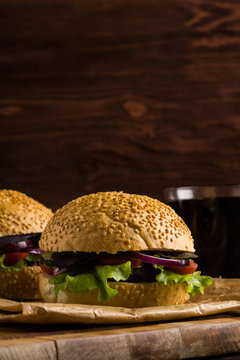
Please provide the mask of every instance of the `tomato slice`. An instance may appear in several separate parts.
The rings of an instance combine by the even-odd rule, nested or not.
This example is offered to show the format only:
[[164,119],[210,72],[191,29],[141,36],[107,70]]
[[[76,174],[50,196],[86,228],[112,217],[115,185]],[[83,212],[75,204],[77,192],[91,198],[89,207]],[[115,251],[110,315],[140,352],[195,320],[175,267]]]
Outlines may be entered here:
[[100,256],[99,254],[98,260],[99,264],[104,265],[109,265],[113,266],[115,265],[119,265],[128,261],[132,262],[131,263],[131,268],[139,268],[143,266],[144,264],[144,262],[140,260],[132,258],[126,254],[101,254]]
[[46,274],[52,275],[53,273],[53,268],[44,264],[40,264],[40,266],[43,272],[48,273]]
[[19,260],[24,259],[27,257],[28,253],[22,252],[10,252],[12,253],[7,253],[5,254],[4,263],[5,266],[12,266],[16,264]]
[[138,259],[134,259],[130,257],[129,259],[131,262],[131,268],[133,269],[137,268],[141,268],[144,264],[144,262]]
[[189,274],[193,274],[196,270],[198,266],[198,264],[190,260],[189,265],[185,266],[165,267],[169,270],[182,275]]

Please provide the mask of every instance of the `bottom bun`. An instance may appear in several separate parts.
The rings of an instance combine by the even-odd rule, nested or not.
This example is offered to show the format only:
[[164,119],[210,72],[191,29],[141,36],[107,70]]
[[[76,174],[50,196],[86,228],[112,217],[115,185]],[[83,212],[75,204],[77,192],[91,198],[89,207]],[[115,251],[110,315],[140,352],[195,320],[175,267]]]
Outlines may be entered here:
[[28,300],[41,299],[41,295],[39,291],[39,275],[42,271],[39,266],[25,266],[19,271],[15,271],[9,272],[8,270],[0,269],[0,297],[15,300]]
[[76,304],[101,305],[135,308],[139,307],[162,306],[172,305],[185,303],[189,299],[189,295],[187,292],[187,283],[179,284],[171,283],[173,284],[165,285],[155,282],[149,283],[108,282],[110,287],[118,290],[118,294],[109,300],[101,302],[98,302],[97,298],[98,294],[98,290],[94,290],[87,293],[75,293],[68,290],[66,291],[60,291],[57,298],[54,292],[54,285],[50,285],[48,282],[50,276],[41,273],[40,278],[40,282],[39,286],[42,297],[45,302],[69,303]]

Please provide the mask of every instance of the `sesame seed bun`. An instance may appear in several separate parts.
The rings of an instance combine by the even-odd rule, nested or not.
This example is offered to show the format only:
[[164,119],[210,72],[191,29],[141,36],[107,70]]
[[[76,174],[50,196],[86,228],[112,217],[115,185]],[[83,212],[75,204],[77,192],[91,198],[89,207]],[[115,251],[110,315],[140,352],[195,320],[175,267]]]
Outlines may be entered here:
[[[22,193],[14,190],[0,190],[0,237],[10,235],[16,235],[42,232],[48,222],[52,216],[52,211],[37,201]],[[11,271],[0,269],[0,297],[3,297],[11,299],[39,299],[41,298],[38,286],[39,279],[38,279],[41,269],[39,266],[25,266],[19,271]]]
[[183,251],[194,252],[193,240],[190,231],[182,219],[177,215],[173,209],[160,201],[147,196],[127,194],[120,192],[102,192],[94,194],[86,195],[78,198],[70,202],[57,211],[52,218],[43,232],[40,241],[39,245],[43,250],[56,252],[65,251],[72,251],[95,252],[95,253],[106,252],[114,254],[120,251],[134,251],[158,249],[168,251],[174,251],[178,250]]
[[1,283],[0,292],[0,297],[9,299],[18,300],[28,300],[41,299],[41,295],[39,289],[39,274],[42,272],[40,266],[25,266],[19,271],[15,271],[9,272],[8,270],[0,269],[0,285]]
[[20,192],[13,190],[0,190],[0,236],[13,235],[42,232],[48,222],[52,216],[52,211],[37,201],[26,195]]

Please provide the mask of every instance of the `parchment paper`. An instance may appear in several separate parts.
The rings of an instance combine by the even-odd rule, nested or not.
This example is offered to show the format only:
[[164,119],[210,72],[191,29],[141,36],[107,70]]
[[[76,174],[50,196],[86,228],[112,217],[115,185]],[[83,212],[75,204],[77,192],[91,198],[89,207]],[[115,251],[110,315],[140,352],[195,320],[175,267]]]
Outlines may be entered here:
[[18,302],[0,298],[0,323],[8,323],[12,322],[21,323],[48,324],[68,323],[91,324],[109,324],[132,323],[175,320],[206,316],[228,312],[240,315],[240,279],[219,279],[214,279],[213,284],[206,289],[204,295],[198,294],[191,298],[186,304],[178,305],[141,308],[128,308],[101,306],[96,306],[69,304],[61,304],[38,302]]

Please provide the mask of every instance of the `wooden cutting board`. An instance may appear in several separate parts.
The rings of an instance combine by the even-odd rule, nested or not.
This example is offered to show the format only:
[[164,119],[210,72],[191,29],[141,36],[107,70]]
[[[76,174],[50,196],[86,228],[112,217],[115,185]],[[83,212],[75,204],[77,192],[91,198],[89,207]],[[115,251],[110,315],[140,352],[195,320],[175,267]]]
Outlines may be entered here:
[[98,326],[64,325],[40,325],[6,324],[0,326],[0,360],[19,359],[23,360],[64,359],[87,359],[91,360],[114,359],[180,359],[236,353],[240,352],[240,316],[222,315],[185,321],[135,325]]

